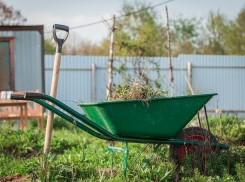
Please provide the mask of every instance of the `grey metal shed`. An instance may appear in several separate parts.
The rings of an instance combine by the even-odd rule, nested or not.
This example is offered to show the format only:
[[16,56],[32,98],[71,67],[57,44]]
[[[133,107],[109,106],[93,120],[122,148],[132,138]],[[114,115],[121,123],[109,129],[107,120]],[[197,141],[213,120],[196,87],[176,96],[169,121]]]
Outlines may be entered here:
[[0,91],[4,91],[8,90],[17,91],[38,90],[41,92],[45,92],[44,75],[44,39],[43,32],[44,28],[42,24],[37,26],[0,26]]

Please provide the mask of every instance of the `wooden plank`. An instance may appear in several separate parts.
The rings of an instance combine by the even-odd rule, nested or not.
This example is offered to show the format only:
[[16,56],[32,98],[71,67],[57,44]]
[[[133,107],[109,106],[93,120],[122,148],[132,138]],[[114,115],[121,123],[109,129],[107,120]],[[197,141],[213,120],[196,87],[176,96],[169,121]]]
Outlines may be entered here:
[[[38,119],[40,124],[39,123],[41,129],[43,129],[43,107],[39,106],[38,104],[28,101],[23,101],[5,100],[1,100],[0,98],[0,120],[15,120],[20,119],[21,123],[20,129],[27,129],[28,125],[28,119]],[[23,90],[22,92],[14,92],[14,94],[24,94]],[[33,92],[40,92],[37,90],[35,91],[30,91]],[[30,105],[33,103],[33,107]],[[22,107],[26,107],[24,109],[24,111]],[[23,111],[24,113],[26,115],[23,115]]]

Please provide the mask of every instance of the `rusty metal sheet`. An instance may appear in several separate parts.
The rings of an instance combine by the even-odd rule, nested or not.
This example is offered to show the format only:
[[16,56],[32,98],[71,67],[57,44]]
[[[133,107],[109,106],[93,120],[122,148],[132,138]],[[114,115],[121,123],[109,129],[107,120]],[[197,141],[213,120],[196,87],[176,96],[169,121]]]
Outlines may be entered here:
[[10,90],[11,87],[10,78],[11,80],[10,75],[10,43],[7,41],[0,41],[0,91],[6,90]]

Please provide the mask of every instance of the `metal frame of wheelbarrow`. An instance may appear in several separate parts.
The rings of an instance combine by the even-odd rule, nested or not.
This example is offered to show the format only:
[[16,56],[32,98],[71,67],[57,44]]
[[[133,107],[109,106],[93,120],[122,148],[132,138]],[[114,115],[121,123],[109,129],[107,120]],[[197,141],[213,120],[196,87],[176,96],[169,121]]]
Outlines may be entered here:
[[[130,168],[134,164],[139,157],[149,144],[155,144],[153,151],[145,162],[143,166],[144,168],[150,159],[157,150],[161,144],[180,145],[205,145],[206,143],[204,142],[184,140],[174,139],[169,139],[165,140],[161,139],[153,139],[137,138],[123,137],[115,135],[109,132],[84,116],[53,97],[40,93],[33,93],[27,92],[23,95],[16,95],[12,94],[11,99],[20,100],[28,100],[33,101],[41,105],[47,109],[53,112],[57,115],[63,118],[72,124],[76,126],[97,138],[109,141],[118,141],[125,142],[125,147],[124,149],[112,146],[108,146],[108,150],[112,152],[112,158],[113,156],[113,152],[119,152],[124,154],[124,176],[126,176],[127,164],[128,152],[129,154],[128,146],[128,142],[135,143],[148,143],[139,154],[131,165]],[[214,147],[218,147],[221,149],[228,149],[230,145],[223,143],[214,143],[212,142],[207,145]],[[71,116],[59,110],[53,106],[47,103],[43,100],[49,101],[71,115]],[[113,157],[112,160],[113,163]]]

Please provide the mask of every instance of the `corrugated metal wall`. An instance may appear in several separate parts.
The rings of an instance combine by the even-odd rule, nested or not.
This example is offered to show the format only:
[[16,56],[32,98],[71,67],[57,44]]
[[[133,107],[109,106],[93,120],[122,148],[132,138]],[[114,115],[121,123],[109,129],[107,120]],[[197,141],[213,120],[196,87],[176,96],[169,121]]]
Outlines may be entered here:
[[217,92],[219,95],[214,99],[210,102],[213,106],[210,108],[215,109],[218,101],[218,107],[222,110],[227,110],[241,111],[241,110],[245,111],[245,76],[245,56],[216,56],[194,55],[179,55],[179,61],[183,62],[191,61],[193,70],[192,72],[193,76],[193,84],[196,91],[202,93]]
[[[220,94],[212,99],[207,106],[209,110],[213,110],[217,108],[217,106],[222,110],[234,110],[245,111],[245,98],[244,94],[245,90],[244,80],[245,76],[245,56],[216,56],[194,55],[179,55],[179,57],[172,59],[174,83],[176,95],[186,95],[188,92],[188,87],[184,75],[188,76],[187,69],[187,62],[191,62],[192,66],[192,81],[195,93],[217,93]],[[61,67],[57,98],[63,101],[71,107],[73,108],[77,107],[75,102],[92,102],[92,76],[91,65],[93,62],[96,66],[96,77],[95,81],[96,89],[96,101],[104,101],[105,97],[107,78],[107,73],[106,69],[107,65],[108,57],[86,56],[62,56]],[[52,76],[52,71],[54,56],[46,55],[45,58],[45,82],[46,94],[50,93],[51,80]],[[160,71],[164,76],[162,84],[164,89],[169,89],[169,83],[168,58],[149,58],[160,64]],[[114,83],[120,83],[122,78],[118,75],[114,75]],[[149,72],[150,78],[158,78],[155,70]],[[116,58],[114,65],[116,66],[120,65],[118,60],[123,60],[123,58]],[[147,64],[145,66],[147,69],[155,67],[151,65]],[[133,74],[133,69],[128,70]],[[128,66],[132,68],[132,64]],[[80,109],[76,108],[77,110],[81,111]]]
[[42,38],[41,34],[37,31],[0,31],[0,37],[13,37],[14,39],[14,56],[15,78],[15,90],[23,91],[28,90],[32,90],[37,89],[41,91],[43,90],[42,85],[42,79],[43,81],[42,74],[42,47],[41,49],[42,43]]

